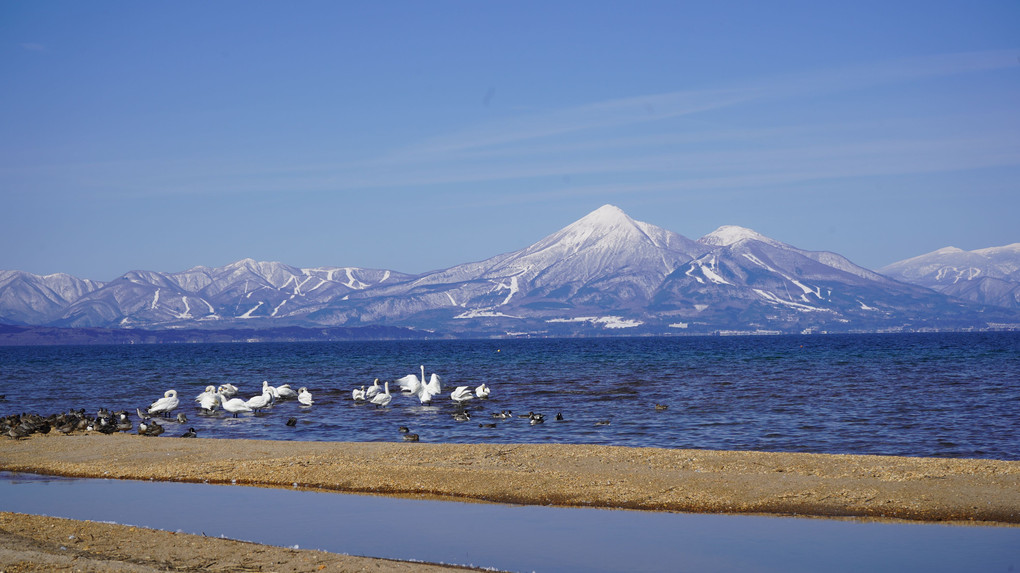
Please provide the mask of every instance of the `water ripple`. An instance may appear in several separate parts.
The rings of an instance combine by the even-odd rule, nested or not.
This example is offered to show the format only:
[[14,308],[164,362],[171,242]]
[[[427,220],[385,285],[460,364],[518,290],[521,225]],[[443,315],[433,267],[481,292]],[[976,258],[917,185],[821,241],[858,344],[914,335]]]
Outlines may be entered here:
[[[1020,396],[1020,333],[945,334],[666,338],[292,343],[0,348],[0,413],[113,410],[143,408],[169,388],[177,389],[189,421],[184,427],[168,421],[164,439],[194,426],[201,437],[342,441],[397,441],[399,426],[408,426],[426,442],[591,443],[618,445],[1020,459],[1020,425],[1013,423]],[[257,416],[200,416],[192,399],[208,385],[236,384],[245,398],[258,394],[264,379],[275,385],[308,386],[316,400],[310,409],[286,401]],[[419,364],[442,375],[445,392],[429,407],[396,392],[389,408],[353,403],[350,389],[419,372]],[[471,422],[456,422],[448,392],[458,385],[476,386],[485,381],[493,390],[492,398],[467,402]],[[527,419],[492,420],[492,412],[544,413],[545,424],[531,425]],[[299,420],[295,428],[284,425],[291,416]],[[552,420],[559,411],[567,423]]]

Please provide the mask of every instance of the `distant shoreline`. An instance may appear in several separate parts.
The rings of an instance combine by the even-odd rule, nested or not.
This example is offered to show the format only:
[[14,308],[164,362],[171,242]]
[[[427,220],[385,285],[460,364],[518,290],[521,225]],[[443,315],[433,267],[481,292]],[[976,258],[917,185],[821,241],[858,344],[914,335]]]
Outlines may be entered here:
[[263,329],[241,327],[217,329],[149,329],[83,328],[7,325],[0,324],[0,347],[98,345],[229,343],[290,342],[322,342],[384,340],[420,340],[439,337],[427,332],[402,327],[382,326],[348,327],[275,327]]
[[684,338],[774,336],[836,336],[926,334],[983,334],[1020,332],[1020,324],[1007,324],[981,329],[921,329],[896,331],[862,331],[801,333],[757,330],[720,330],[701,332],[630,333],[622,332],[594,332],[584,336],[545,335],[531,334],[492,336],[476,336],[433,332],[394,326],[331,327],[278,326],[264,328],[242,327],[213,329],[191,328],[182,329],[84,328],[0,324],[0,347],[107,345],[214,344],[306,342],[465,340],[514,340],[576,338],[604,339],[609,338]]
[[656,511],[902,519],[929,522],[981,522],[987,524],[1020,524],[1020,461],[646,448],[566,444],[439,444],[370,442],[307,442],[224,439],[153,438],[129,434],[95,435],[37,435],[23,440],[0,439],[0,470],[64,476],[218,483],[272,487],[299,487],[337,492],[413,496],[535,505],[617,508]]

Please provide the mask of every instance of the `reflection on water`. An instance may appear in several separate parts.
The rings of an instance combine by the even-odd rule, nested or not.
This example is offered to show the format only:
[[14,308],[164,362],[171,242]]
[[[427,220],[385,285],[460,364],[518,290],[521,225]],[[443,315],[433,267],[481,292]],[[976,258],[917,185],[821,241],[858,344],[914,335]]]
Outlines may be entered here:
[[874,523],[751,516],[724,516],[446,502],[246,487],[130,481],[47,478],[0,472],[0,508],[7,511],[103,521],[251,541],[260,543],[376,557],[469,565],[515,571],[878,571],[1008,571],[1020,566],[1020,528]]

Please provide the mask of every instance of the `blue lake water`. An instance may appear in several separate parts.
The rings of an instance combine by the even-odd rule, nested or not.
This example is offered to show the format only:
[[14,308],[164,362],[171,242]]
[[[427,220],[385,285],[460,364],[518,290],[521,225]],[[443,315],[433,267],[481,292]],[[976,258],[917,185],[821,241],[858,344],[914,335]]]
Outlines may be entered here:
[[[1020,459],[1020,333],[962,333],[958,334],[877,334],[814,336],[415,341],[31,347],[0,347],[0,415],[24,412],[51,413],[83,408],[87,411],[144,408],[170,388],[178,390],[187,424],[165,423],[164,440],[194,426],[200,437],[325,441],[400,441],[399,426],[407,426],[427,442],[578,443],[684,448]],[[194,399],[208,385],[235,384],[244,398],[260,394],[263,381],[309,387],[316,403],[307,409],[292,401],[279,403],[262,415],[200,415]],[[351,389],[419,372],[419,364],[442,376],[444,391],[429,407],[397,392],[387,409],[353,402]],[[484,382],[493,390],[490,399],[469,401],[470,422],[455,422],[449,393],[455,386],[476,386]],[[545,413],[546,423],[535,426],[520,418],[498,421],[495,428],[478,427],[499,410]],[[291,416],[299,421],[294,428],[284,424]],[[559,411],[565,421],[552,420]]]
[[1020,527],[975,527],[922,524],[861,522],[752,516],[728,516],[445,502],[233,486],[33,477],[0,472],[0,496],[4,510],[111,522],[278,545],[368,556],[467,565],[514,571],[599,572],[686,571],[835,572],[874,571],[1009,571],[1020,565]]

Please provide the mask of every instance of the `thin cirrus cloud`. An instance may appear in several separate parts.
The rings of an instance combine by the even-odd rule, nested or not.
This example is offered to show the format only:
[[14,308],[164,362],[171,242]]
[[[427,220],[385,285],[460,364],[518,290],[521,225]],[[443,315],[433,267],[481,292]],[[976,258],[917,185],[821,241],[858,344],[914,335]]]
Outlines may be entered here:
[[484,125],[447,136],[437,137],[403,151],[400,156],[427,158],[451,153],[525,142],[595,129],[610,128],[664,120],[737,105],[755,98],[753,90],[708,90],[646,95],[594,103],[549,112],[508,119]]
[[[871,122],[843,122],[827,114],[828,124],[813,119],[797,125],[796,107],[803,97],[824,103],[827,94],[1018,67],[1015,51],[987,51],[905,59],[749,81],[742,85],[620,98],[541,113],[526,114],[477,125],[396,149],[371,160],[313,165],[223,165],[196,159],[189,169],[174,169],[172,178],[160,180],[159,170],[150,170],[130,187],[156,193],[316,191],[345,191],[532,180],[586,175],[590,181],[576,184],[568,193],[639,193],[675,189],[767,186],[819,178],[932,172],[1020,164],[1020,130],[1015,115],[1004,116],[994,110],[981,110],[951,118],[902,118],[897,109],[883,110],[885,116]],[[760,126],[741,128],[739,121],[718,121],[730,112],[753,114]],[[782,109],[784,119],[772,119],[772,110]]]
[[587,130],[630,125],[685,116],[762,100],[780,100],[867,88],[884,84],[903,83],[921,79],[1016,67],[1017,51],[983,51],[903,59],[765,79],[742,86],[721,89],[685,91],[632,97],[593,103],[546,113],[523,116],[488,124],[430,140],[404,151],[402,157],[428,156],[523,142]]
[[[895,114],[873,122],[824,125],[778,125],[745,129],[717,125],[699,118],[707,112],[753,105],[796,105],[798,99],[887,85],[1017,67],[1016,51],[988,51],[905,59],[763,80],[740,87],[655,94],[598,102],[545,113],[518,116],[436,137],[371,161],[339,168],[325,168],[320,182],[327,187],[379,187],[523,179],[561,174],[599,174],[641,171],[690,172],[692,179],[703,180],[704,171],[738,169],[750,175],[713,178],[720,181],[749,181],[753,172],[771,173],[786,168],[793,178],[932,171],[1018,164],[1016,121],[981,118],[988,110],[973,113],[980,121],[959,118],[953,129],[939,128],[945,118],[930,122],[897,118]],[[813,162],[812,169],[804,170],[799,164]],[[852,146],[845,144],[846,136],[854,139]]]

